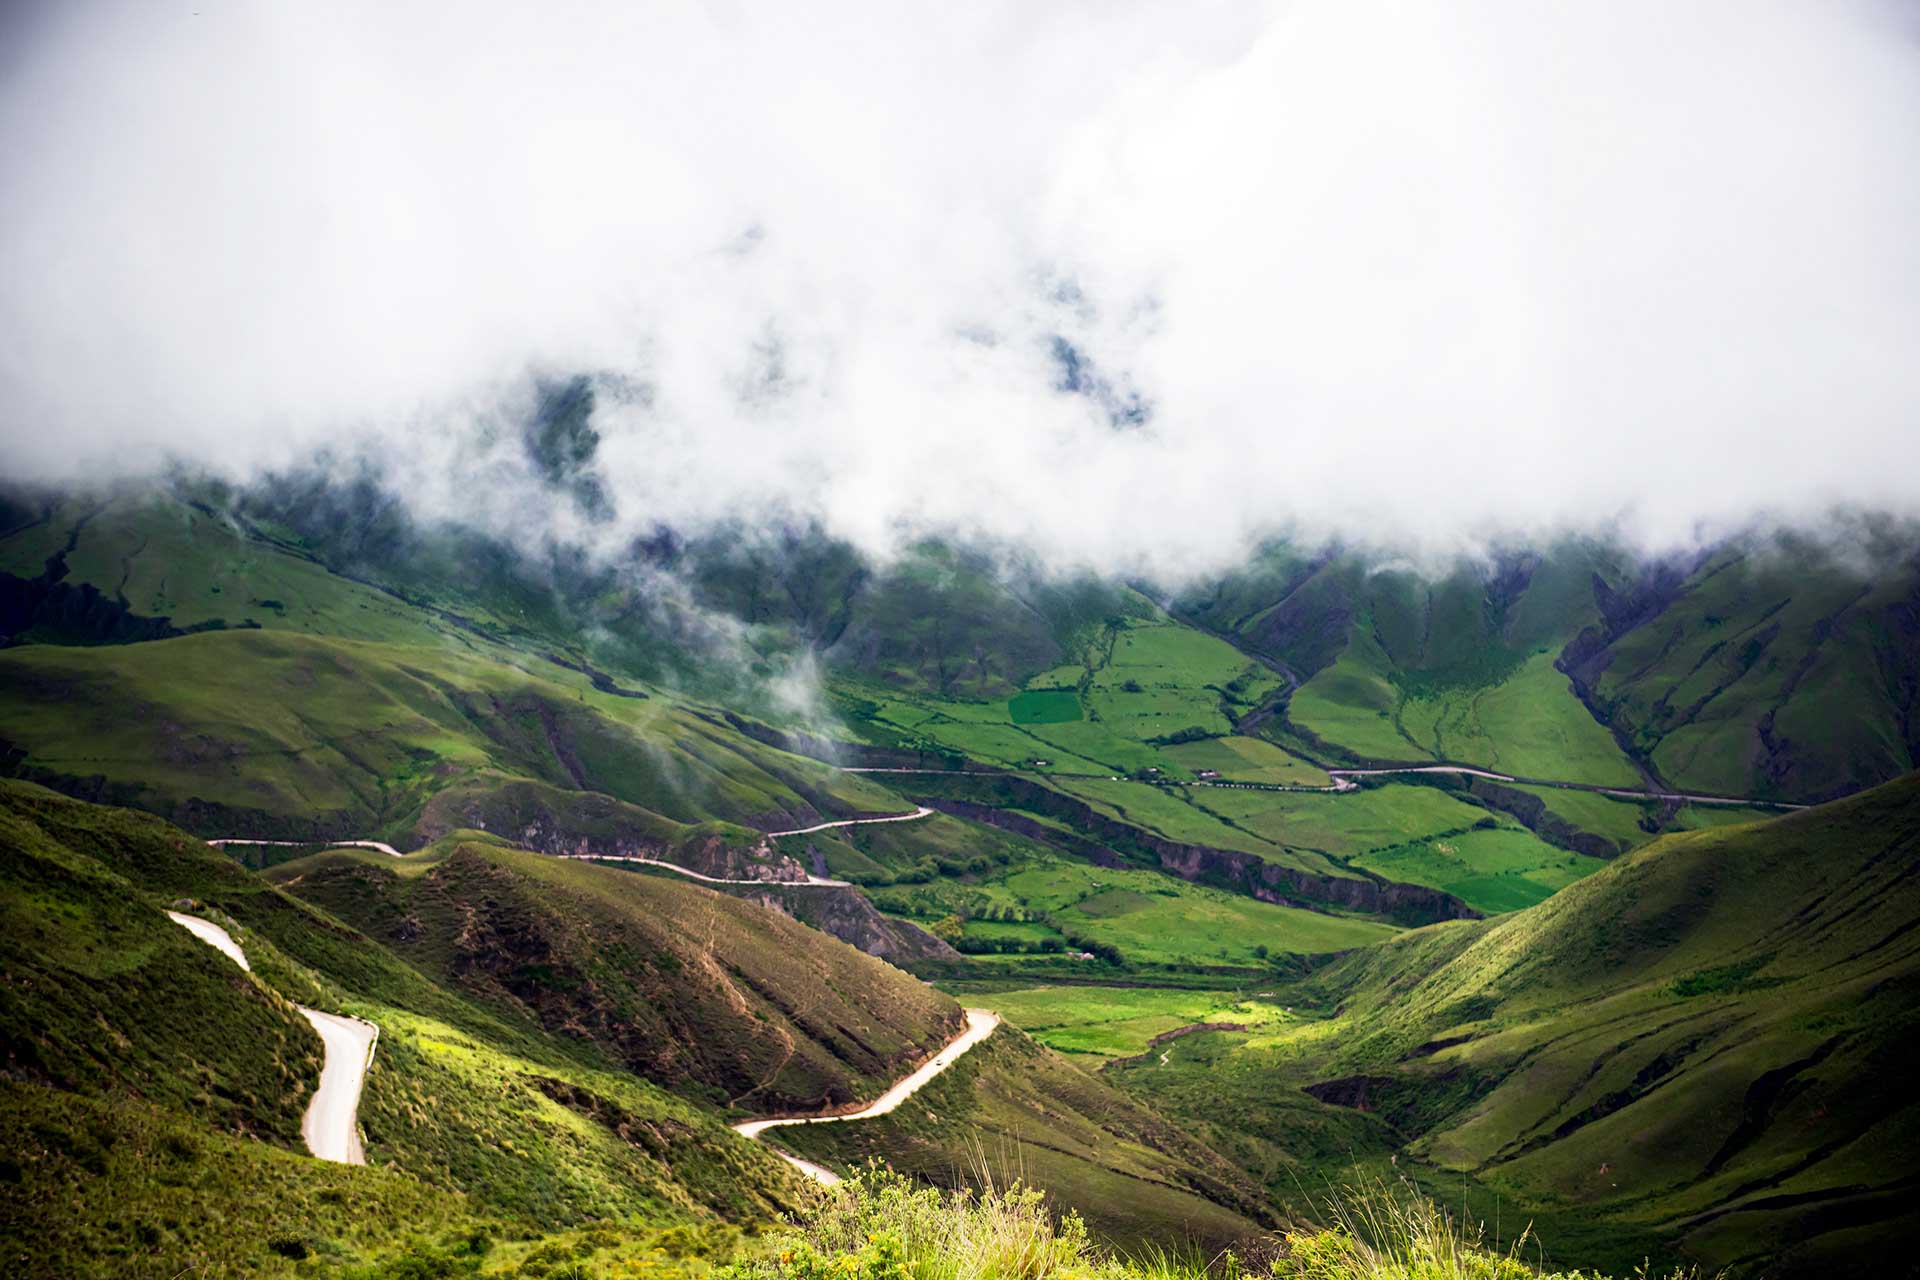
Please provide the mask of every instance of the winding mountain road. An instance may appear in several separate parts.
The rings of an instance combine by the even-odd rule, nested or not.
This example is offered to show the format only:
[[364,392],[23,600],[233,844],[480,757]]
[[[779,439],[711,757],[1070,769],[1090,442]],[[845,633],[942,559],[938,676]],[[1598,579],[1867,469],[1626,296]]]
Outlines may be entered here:
[[316,847],[322,849],[353,847],[374,849],[394,857],[404,856],[399,850],[384,842],[369,840],[309,841],[295,841],[237,838],[220,838],[207,840],[207,844],[214,846],[236,845],[301,848]]
[[839,820],[826,822],[803,828],[783,831],[773,831],[764,833],[770,838],[809,834],[825,830],[852,826],[915,821],[931,816],[935,811],[925,806],[918,806],[914,812],[904,814]]
[[[651,865],[709,884],[767,885],[804,884],[816,886],[847,887],[851,882],[809,874],[803,881],[778,881],[749,878],[725,878],[713,877],[684,866],[661,859],[639,856],[589,854],[553,855],[570,860]],[[259,846],[297,848],[370,848],[397,858],[406,856],[388,843],[371,840],[301,841],[223,837],[205,841],[212,846]],[[910,813],[830,821],[798,829],[764,832],[767,839],[801,835],[832,829],[862,825],[916,821],[932,816],[936,811],[923,805]]]
[[819,886],[848,887],[852,882],[808,874],[804,880],[798,881],[755,878],[727,878],[713,877],[680,865],[659,859],[639,856],[588,854],[552,855],[565,860],[577,860],[602,863],[640,864],[654,866],[707,884],[771,886],[785,886],[801,884]]
[[[359,1165],[366,1163],[357,1124],[357,1107],[378,1038],[376,1024],[296,1005],[322,1039],[324,1055],[321,1079],[302,1120],[302,1135],[311,1153],[322,1160]],[[169,910],[167,917],[250,973],[252,969],[243,951],[225,929],[203,918]]]
[[1438,764],[1436,765],[1387,767],[1367,769],[1329,769],[1325,771],[1335,784],[1326,790],[1343,791],[1355,789],[1356,784],[1345,780],[1358,777],[1443,773],[1478,777],[1501,782],[1583,791],[1622,798],[1760,807],[1788,810],[1804,810],[1808,805],[1745,797],[1735,797],[1640,789],[1612,788],[1597,784],[1571,782],[1504,774],[1468,766]]
[[[970,1049],[984,1040],[1000,1025],[1001,1017],[989,1010],[968,1007],[965,1011],[967,1028],[919,1068],[890,1088],[869,1106],[853,1112],[807,1117],[778,1118],[743,1122],[731,1127],[748,1139],[759,1139],[766,1130],[786,1126],[845,1122],[872,1118],[890,1113],[948,1068]],[[811,1179],[823,1185],[835,1185],[841,1181],[840,1176],[812,1162],[801,1159],[769,1144],[771,1150]]]

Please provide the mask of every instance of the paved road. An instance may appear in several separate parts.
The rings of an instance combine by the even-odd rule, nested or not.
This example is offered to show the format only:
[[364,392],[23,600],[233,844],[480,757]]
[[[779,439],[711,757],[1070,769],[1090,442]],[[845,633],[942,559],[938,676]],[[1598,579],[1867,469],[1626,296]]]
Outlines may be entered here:
[[[302,1133],[310,1151],[318,1158],[340,1163],[366,1164],[357,1125],[357,1107],[378,1035],[377,1025],[296,1005],[322,1039],[324,1054],[321,1080],[303,1118]],[[241,948],[226,930],[206,919],[169,910],[165,913],[173,921],[251,973],[251,967]]]
[[[949,1067],[970,1049],[988,1037],[1001,1023],[1000,1016],[986,1009],[970,1008],[965,1010],[968,1027],[925,1064],[890,1088],[873,1103],[858,1111],[843,1114],[748,1121],[732,1126],[745,1137],[757,1139],[768,1129],[786,1126],[854,1121],[889,1114]],[[818,1165],[774,1148],[776,1154],[815,1181],[825,1185],[834,1185],[841,1181],[840,1176]]]
[[390,844],[378,841],[366,840],[312,841],[293,841],[235,838],[220,838],[205,841],[208,845],[219,846],[235,845],[303,848],[314,847],[321,849],[352,847],[375,849],[394,857],[405,856]]
[[1474,776],[1502,782],[1584,791],[1622,798],[1760,807],[1790,810],[1806,809],[1806,805],[1750,798],[1639,789],[1613,788],[1600,785],[1501,774],[1473,767],[1453,765],[1432,765],[1358,769],[1330,769],[1326,771],[1335,784],[1332,790],[1350,790],[1356,785],[1344,780],[1356,777],[1443,773]]
[[324,1160],[359,1165],[366,1163],[357,1124],[357,1107],[377,1038],[377,1027],[368,1022],[300,1007],[301,1012],[322,1038],[325,1049],[322,1077],[303,1119],[302,1134],[312,1154]]
[[202,918],[169,910],[164,913],[175,923],[185,928],[203,942],[215,948],[244,970],[251,973],[251,967],[242,950],[226,930]]

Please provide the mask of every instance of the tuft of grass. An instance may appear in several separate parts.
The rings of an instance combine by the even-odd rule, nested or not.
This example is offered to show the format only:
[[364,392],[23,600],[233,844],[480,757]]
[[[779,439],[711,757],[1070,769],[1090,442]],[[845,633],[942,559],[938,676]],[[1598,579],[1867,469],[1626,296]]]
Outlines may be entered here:
[[[1529,1227],[1503,1250],[1488,1241],[1484,1223],[1464,1222],[1408,1184],[1398,1189],[1378,1180],[1345,1187],[1325,1199],[1327,1228],[1285,1234],[1270,1274],[1277,1280],[1606,1280],[1597,1272],[1545,1270],[1525,1260],[1541,1250]],[[1699,1280],[1697,1270],[1677,1268],[1657,1274],[1665,1280]],[[1655,1280],[1655,1273],[1642,1266],[1634,1271],[1637,1280]]]
[[[1209,1257],[1154,1248],[1130,1256],[1094,1246],[1083,1221],[1074,1213],[1055,1215],[1041,1192],[1018,1181],[998,1185],[980,1168],[974,1190],[946,1191],[920,1185],[877,1162],[858,1170],[766,1244],[762,1258],[735,1264],[720,1273],[722,1280],[1608,1280],[1598,1273],[1546,1271],[1528,1263],[1525,1254],[1538,1243],[1526,1232],[1504,1251],[1488,1245],[1482,1224],[1464,1224],[1415,1189],[1376,1182],[1343,1188],[1327,1198],[1325,1227],[1289,1231],[1277,1240],[1255,1240]],[[1677,1269],[1659,1274],[1661,1280],[1698,1280],[1698,1272]],[[1644,1266],[1634,1273],[1638,1280],[1656,1280]]]

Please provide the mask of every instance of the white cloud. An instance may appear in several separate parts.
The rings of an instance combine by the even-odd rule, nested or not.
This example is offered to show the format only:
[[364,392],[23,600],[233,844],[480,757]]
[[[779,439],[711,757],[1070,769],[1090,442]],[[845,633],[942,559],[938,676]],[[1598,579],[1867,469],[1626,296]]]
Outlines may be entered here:
[[[1920,236],[1920,44],[1899,7],[1750,0],[1572,5],[1371,3],[893,6],[224,4],[40,9],[0,74],[0,428],[9,473],[48,477],[153,466],[169,454],[245,473],[325,446],[373,448],[430,510],[471,510],[492,424],[534,371],[603,371],[651,392],[602,402],[603,466],[624,529],[770,512],[806,514],[877,550],[911,530],[945,527],[1028,544],[1060,562],[1165,570],[1216,564],[1276,525],[1445,551],[1495,535],[1619,521],[1633,538],[1672,542],[1764,514],[1806,519],[1835,503],[1920,510]],[[1114,390],[1107,401],[1059,392],[1058,335]],[[1145,424],[1116,431],[1108,414],[1127,395],[1151,407]],[[495,498],[499,520],[525,517],[518,492]]]

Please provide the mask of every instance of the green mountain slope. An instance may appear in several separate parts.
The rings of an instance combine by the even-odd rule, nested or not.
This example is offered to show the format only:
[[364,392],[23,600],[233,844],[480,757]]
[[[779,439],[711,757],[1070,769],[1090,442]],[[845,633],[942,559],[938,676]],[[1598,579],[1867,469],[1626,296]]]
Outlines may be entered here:
[[1594,590],[1603,617],[1570,644],[1562,662],[1597,710],[1664,778],[1702,791],[1806,800],[1836,796],[1920,764],[1920,560],[1908,557],[1873,575],[1847,571],[1816,549],[1788,546],[1726,550],[1705,560],[1677,585],[1657,578]]
[[7,1079],[73,1092],[130,1097],[198,1112],[210,1127],[297,1148],[304,1101],[319,1079],[321,1043],[290,1002],[182,930],[110,868],[36,821],[29,789],[8,785],[0,793],[0,966],[8,976],[0,991]]
[[601,792],[683,826],[718,819],[748,824],[807,825],[825,811],[899,812],[903,803],[872,784],[766,747],[680,704],[601,693],[584,678],[551,665],[540,671],[508,653],[468,648],[401,646],[263,631],[226,631],[127,645],[78,648],[35,645],[0,651],[0,733],[18,753],[16,767],[61,789],[162,812],[202,834],[292,837],[407,835],[434,796],[449,789],[484,790],[527,779],[572,792]]
[[1920,562],[1897,538],[1881,537],[1867,566],[1789,540],[1738,542],[1683,563],[1647,563],[1595,545],[1569,543],[1460,569],[1436,579],[1343,555],[1308,557],[1277,548],[1248,569],[1182,597],[1179,613],[1290,669],[1302,683],[1286,703],[1278,734],[1336,756],[1375,761],[1449,760],[1534,778],[1615,786],[1640,786],[1642,775],[1688,791],[1791,800],[1820,800],[1886,780],[1920,763]]
[[[1920,1112],[1902,1077],[1920,981],[1920,774],[1846,800],[1771,822],[1665,836],[1533,908],[1495,921],[1451,923],[1409,933],[1336,964],[1294,995],[1328,1001],[1330,1018],[1245,1039],[1200,1036],[1180,1043],[1163,1081],[1146,1068],[1129,1078],[1166,1094],[1184,1114],[1209,1092],[1217,1114],[1293,1088],[1366,1121],[1373,1143],[1545,1214],[1548,1247],[1607,1248],[1550,1225],[1568,1215],[1611,1226],[1628,1241],[1657,1237],[1708,1263],[1764,1274],[1840,1274],[1839,1265],[1920,1238],[1912,1206]],[[1300,1126],[1326,1126],[1312,1103],[1285,1106]],[[1268,1113],[1272,1142],[1287,1142],[1288,1124]]]

